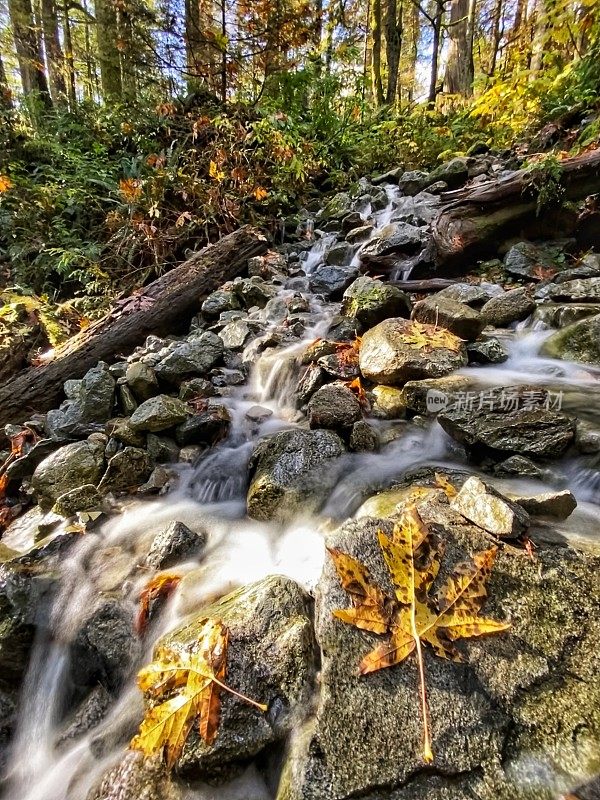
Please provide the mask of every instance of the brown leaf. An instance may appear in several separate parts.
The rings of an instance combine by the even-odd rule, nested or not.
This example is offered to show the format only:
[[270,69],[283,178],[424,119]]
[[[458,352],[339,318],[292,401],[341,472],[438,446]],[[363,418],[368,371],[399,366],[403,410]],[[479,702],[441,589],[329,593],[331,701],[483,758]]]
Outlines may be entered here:
[[400,334],[398,338],[414,349],[422,349],[429,350],[442,348],[451,350],[456,352],[460,350],[463,341],[446,329],[429,324],[414,321],[410,321],[410,331]]
[[438,657],[458,661],[462,658],[453,644],[454,640],[507,630],[509,624],[478,616],[487,596],[486,583],[491,573],[496,552],[495,548],[476,553],[471,561],[459,564],[436,593],[431,590],[441,567],[442,549],[440,541],[430,533],[413,506],[406,510],[390,536],[381,531],[376,535],[395,590],[393,597],[371,582],[367,568],[356,559],[338,550],[329,550],[343,587],[350,596],[352,608],[332,612],[338,619],[362,629],[389,636],[362,659],[358,671],[363,675],[399,664],[415,650],[420,676],[420,693],[424,735],[423,758],[428,763],[432,758],[422,645],[427,645]]
[[154,605],[158,602],[166,600],[176,589],[181,580],[179,575],[165,573],[155,577],[148,582],[140,594],[138,613],[136,619],[136,633],[143,634],[148,626]]

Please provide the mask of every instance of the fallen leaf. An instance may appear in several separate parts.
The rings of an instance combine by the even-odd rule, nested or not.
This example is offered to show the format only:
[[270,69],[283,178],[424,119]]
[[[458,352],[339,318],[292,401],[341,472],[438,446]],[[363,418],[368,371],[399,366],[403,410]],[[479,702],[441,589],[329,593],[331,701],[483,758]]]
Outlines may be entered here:
[[414,349],[424,349],[429,350],[443,348],[455,351],[459,351],[462,345],[462,340],[446,329],[433,325],[410,320],[410,331],[400,334],[398,338],[410,346]]
[[457,495],[458,491],[454,485],[450,483],[448,477],[440,473],[435,473],[435,486],[438,488],[442,488],[449,500]]
[[153,607],[156,603],[166,600],[174,592],[181,580],[180,575],[163,573],[150,580],[145,586],[140,595],[138,613],[136,619],[136,633],[143,634],[147,627],[152,615]]
[[433,761],[427,702],[425,673],[422,646],[427,645],[438,657],[459,662],[462,656],[453,644],[455,640],[506,630],[510,624],[479,616],[480,611],[487,596],[486,582],[490,575],[497,548],[476,553],[471,561],[459,564],[436,592],[431,590],[441,567],[442,552],[441,542],[429,532],[414,506],[405,511],[390,537],[381,530],[376,535],[394,587],[393,597],[372,582],[367,568],[356,559],[335,549],[329,551],[343,587],[350,596],[352,608],[333,611],[334,616],[346,623],[379,635],[387,634],[388,638],[365,656],[359,666],[359,673],[363,675],[400,664],[415,650],[419,670],[421,710],[423,723],[423,757],[426,762]]
[[138,673],[138,684],[148,700],[157,702],[148,710],[138,733],[131,741],[130,748],[142,751],[148,757],[162,750],[168,767],[172,767],[180,756],[191,729],[197,723],[200,736],[207,745],[213,744],[217,734],[220,718],[220,691],[224,690],[265,712],[267,707],[237,692],[225,684],[228,640],[228,631],[222,622],[206,618],[197,642],[187,652],[176,652],[165,647],[158,648],[155,661]]

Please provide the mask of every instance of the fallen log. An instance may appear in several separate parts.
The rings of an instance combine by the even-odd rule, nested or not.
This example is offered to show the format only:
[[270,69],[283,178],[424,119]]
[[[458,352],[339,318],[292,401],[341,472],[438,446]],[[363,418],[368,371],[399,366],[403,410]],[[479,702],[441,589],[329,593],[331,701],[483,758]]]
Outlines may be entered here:
[[421,279],[393,280],[388,282],[401,289],[410,293],[416,293],[435,292],[449,287],[459,282],[459,279],[441,278],[433,278],[429,279]]
[[[561,213],[560,209],[539,211],[537,190],[531,170],[521,169],[503,178],[441,194],[442,206],[438,216],[432,225],[433,241],[432,261],[438,269],[442,267],[450,269],[455,266],[465,267],[465,258],[492,255],[500,243],[511,236],[564,235],[573,231],[560,230],[560,222],[573,226],[576,221],[572,215]],[[558,162],[557,178],[561,200],[584,200],[587,196],[600,192],[600,149]]]
[[57,406],[63,397],[63,384],[68,379],[79,378],[100,360],[110,360],[143,342],[149,334],[165,334],[178,329],[197,312],[201,300],[225,282],[242,273],[249,258],[265,253],[268,248],[267,238],[256,229],[246,226],[194,254],[191,258],[154,281],[138,293],[117,302],[108,314],[75,336],[55,351],[48,364],[27,368],[0,387],[0,428],[10,422],[21,422],[32,412],[42,412]]

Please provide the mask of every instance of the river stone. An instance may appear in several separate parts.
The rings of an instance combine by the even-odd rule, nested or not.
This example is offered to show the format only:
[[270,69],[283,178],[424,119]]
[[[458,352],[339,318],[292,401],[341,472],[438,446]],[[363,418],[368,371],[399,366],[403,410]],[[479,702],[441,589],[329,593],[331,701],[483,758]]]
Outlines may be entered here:
[[420,322],[441,326],[463,339],[470,341],[477,339],[486,324],[479,313],[463,303],[434,295],[416,303],[412,311],[411,318]]
[[538,306],[534,314],[534,321],[541,321],[546,326],[560,329],[586,318],[600,314],[600,304],[594,303],[545,303]]
[[147,437],[147,450],[152,461],[158,464],[172,463],[178,460],[180,448],[174,440],[169,437],[159,436],[155,434],[149,433]]
[[508,351],[502,342],[497,337],[488,337],[467,344],[467,352],[469,363],[484,364],[494,364],[503,363],[508,359],[509,355]]
[[125,376],[126,381],[137,401],[142,402],[159,393],[159,386],[155,371],[148,365],[140,361],[128,364]]
[[250,462],[250,484],[247,497],[248,517],[261,520],[292,518],[299,510],[305,513],[318,509],[336,483],[341,466],[340,457],[344,452],[344,446],[338,435],[331,431],[294,429],[277,433],[259,442],[252,455]]
[[213,744],[208,746],[199,737],[194,726],[177,763],[177,771],[183,776],[193,778],[225,778],[241,765],[275,743],[283,740],[294,726],[299,712],[311,699],[316,666],[310,599],[298,584],[286,577],[270,576],[256,583],[246,586],[208,607],[201,609],[183,625],[163,638],[159,643],[173,650],[193,648],[206,618],[221,620],[229,631],[226,681],[233,689],[269,706],[265,714],[225,692],[221,693],[221,710],[218,734]]
[[403,167],[395,167],[383,173],[378,174],[374,176],[371,181],[374,186],[390,183],[391,184],[397,184],[404,173]]
[[84,441],[69,444],[62,447],[43,460],[36,468],[31,479],[32,486],[41,507],[45,509],[51,508],[56,500],[67,491],[85,484],[96,484],[100,479],[104,465],[104,450],[101,445],[93,442]]
[[[561,546],[539,547],[533,560],[500,550],[487,585],[489,595],[482,612],[492,618],[511,621],[511,629],[493,636],[467,639],[457,645],[464,655],[465,664],[442,660],[425,647],[424,660],[432,734],[433,766],[422,763],[422,726],[418,695],[418,676],[414,654],[402,664],[361,677],[358,673],[358,663],[380,639],[341,622],[332,612],[351,605],[329,558],[317,590],[316,631],[322,654],[321,685],[316,712],[295,738],[285,764],[276,800],[329,800],[349,797],[364,800],[499,800],[553,800],[596,773],[600,733],[600,668],[597,657],[597,642],[600,629],[600,559]],[[436,497],[437,511],[430,501],[419,504],[419,512],[446,542],[441,580],[446,569],[491,546],[489,537],[472,525],[457,522]],[[347,523],[327,540],[328,545],[353,555],[366,565],[373,580],[390,591],[389,580],[375,536],[379,527],[390,533],[390,521],[365,519]]]
[[421,229],[406,222],[398,222],[387,224],[361,251],[360,256],[362,261],[394,254],[406,253],[410,254],[415,252],[422,245],[423,235]]
[[600,428],[596,425],[585,420],[578,420],[577,424],[575,440],[575,445],[578,451],[583,454],[594,454],[600,452]]
[[516,321],[521,321],[527,318],[536,308],[536,303],[525,288],[516,288],[489,300],[481,309],[481,314],[486,324],[498,327],[505,327]]
[[218,318],[222,312],[241,309],[241,304],[236,294],[230,289],[221,288],[208,296],[202,304],[201,309],[204,316],[210,319]]
[[349,266],[354,253],[354,248],[349,243],[343,242],[338,242],[331,246],[328,250],[325,256],[325,264],[332,266]]
[[38,440],[25,454],[8,464],[6,471],[7,477],[11,480],[21,479],[32,474],[37,466],[48,456],[55,451],[61,446],[61,440],[46,438]]
[[398,183],[399,189],[403,194],[412,196],[416,195],[428,187],[432,181],[430,182],[429,173],[414,170],[405,172],[400,177]]
[[149,399],[141,404],[130,418],[129,425],[135,431],[147,431],[155,433],[175,427],[186,419],[189,413],[188,407],[183,401],[163,394]]
[[152,460],[146,451],[140,448],[128,446],[114,455],[109,461],[105,472],[98,486],[98,491],[102,493],[113,492],[123,492],[133,487],[140,485],[146,481],[151,473],[153,468]]
[[437,298],[442,298],[452,300],[473,307],[480,307],[493,296],[488,289],[479,284],[461,283],[456,283],[441,290],[432,295],[430,299]]
[[396,387],[383,385],[378,385],[372,388],[370,395],[372,408],[371,409],[373,416],[378,418],[391,420],[404,418],[406,411],[406,404],[403,393],[403,390]]
[[193,531],[180,521],[174,521],[157,534],[153,540],[145,562],[147,567],[154,570],[160,570],[167,569],[180,562],[196,556],[206,545],[208,537],[205,530]]
[[208,379],[198,377],[182,382],[179,389],[179,399],[183,400],[198,399],[215,396],[216,392],[214,385]]
[[573,494],[568,490],[554,492],[548,492],[531,496],[511,495],[511,499],[523,508],[532,516],[541,517],[547,517],[560,520],[568,518],[577,506],[577,502]]
[[375,452],[379,450],[380,446],[380,439],[376,429],[363,420],[356,421],[352,427],[349,442],[349,449],[353,452]]
[[224,347],[222,339],[212,331],[207,331],[198,336],[194,336],[183,342],[176,342],[169,351],[155,366],[156,373],[159,377],[168,381],[177,382],[182,378],[191,375],[203,375],[219,363],[223,357]]
[[240,299],[245,308],[250,308],[256,306],[263,309],[269,301],[276,295],[278,291],[277,287],[269,283],[257,276],[246,278],[236,278],[233,284],[233,290]]
[[477,459],[485,455],[492,455],[497,458],[514,454],[543,459],[557,458],[563,455],[574,439],[575,423],[562,412],[547,410],[552,401],[547,392],[536,387],[513,386],[489,390],[470,403],[459,399],[438,414],[437,421],[450,436],[465,446],[470,455]]
[[419,348],[410,344],[405,337],[412,332],[412,323],[400,318],[392,318],[383,321],[366,333],[362,340],[359,358],[360,370],[364,377],[378,384],[400,385],[407,381],[444,376],[467,364],[466,350],[462,344],[457,352],[443,347]]
[[456,157],[447,162],[441,164],[430,173],[428,179],[428,186],[437,182],[442,181],[446,183],[449,189],[455,189],[461,187],[467,180],[469,176],[469,172],[467,159],[460,157]]
[[297,406],[301,407],[306,404],[314,393],[330,379],[324,369],[314,364],[309,364],[302,374],[296,386],[295,391]]
[[84,484],[59,496],[51,510],[56,514],[68,518],[81,511],[87,511],[99,508],[102,503],[102,496],[99,490],[92,484]]
[[227,324],[219,333],[219,335],[223,342],[226,348],[234,350],[241,350],[244,346],[251,334],[251,330],[247,322],[242,319],[238,319]]
[[366,276],[360,276],[344,292],[341,312],[344,316],[355,318],[360,324],[363,330],[368,330],[388,317],[409,317],[411,307],[408,295],[396,287]]
[[595,366],[600,366],[600,314],[595,316],[583,319],[558,331],[550,336],[544,343],[542,347],[542,353],[549,356]]
[[532,280],[542,280],[553,277],[557,271],[558,264],[557,257],[560,251],[556,247],[552,248],[537,246],[530,242],[524,241],[516,244],[510,248],[504,259],[504,266],[507,273],[520,278],[526,278]]
[[407,382],[401,391],[404,406],[414,413],[421,415],[435,414],[447,407],[451,403],[455,402],[458,396],[465,393],[469,385],[468,378],[458,375],[451,375],[440,378],[412,381]]
[[90,611],[77,632],[70,646],[71,674],[74,685],[80,690],[90,690],[99,683],[106,687],[110,692],[117,692],[128,678],[136,660],[141,653],[141,644],[134,630],[134,608],[116,598],[106,597],[99,599],[98,604]]
[[54,437],[86,435],[94,430],[97,425],[105,422],[111,417],[115,400],[115,389],[116,383],[106,363],[100,361],[96,366],[89,370],[80,381],[67,382],[68,386],[69,398],[59,408],[49,411],[46,417],[46,428],[49,434]]
[[366,224],[349,231],[346,236],[346,241],[352,245],[356,245],[361,243],[370,239],[375,229],[373,225]]
[[231,416],[227,408],[222,405],[215,405],[209,407],[206,411],[190,416],[180,425],[175,429],[176,441],[181,446],[192,444],[203,444],[212,445],[223,439],[228,435],[231,425]]
[[181,790],[173,784],[167,771],[162,758],[158,755],[151,758],[145,758],[141,752],[127,751],[117,764],[108,769],[97,785],[91,789],[87,796],[86,800],[182,800]]
[[555,301],[582,302],[600,302],[600,277],[569,281],[549,287],[548,296]]
[[333,383],[324,386],[315,392],[308,403],[308,420],[311,428],[343,429],[349,427],[362,418],[362,412],[360,404],[355,394],[343,384]]
[[311,292],[333,299],[339,298],[347,287],[353,282],[358,275],[358,267],[345,267],[324,265],[317,268],[311,275],[309,281]]
[[340,192],[330,199],[320,212],[319,217],[324,220],[338,219],[342,218],[352,211],[353,200],[347,192]]
[[450,508],[460,514],[478,527],[496,536],[512,538],[517,537],[526,531],[529,525],[529,516],[522,506],[509,500],[475,475],[467,479],[456,496],[450,501]]

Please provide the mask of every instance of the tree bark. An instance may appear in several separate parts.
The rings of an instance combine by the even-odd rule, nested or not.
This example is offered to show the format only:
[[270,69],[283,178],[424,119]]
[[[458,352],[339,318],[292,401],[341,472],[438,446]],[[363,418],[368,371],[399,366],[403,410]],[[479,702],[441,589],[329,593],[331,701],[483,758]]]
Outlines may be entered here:
[[11,94],[8,84],[7,76],[1,54],[0,55],[0,114],[10,112],[13,106]]
[[469,0],[452,0],[450,14],[449,43],[444,91],[452,95],[459,95],[463,97],[468,97],[472,95],[473,71],[473,58],[472,51],[469,46]]
[[42,412],[56,406],[62,398],[64,381],[80,377],[100,360],[109,360],[143,342],[150,333],[168,333],[180,328],[198,310],[199,301],[226,281],[231,279],[243,272],[249,258],[266,253],[268,246],[266,238],[256,229],[246,226],[195,254],[188,260],[144,288],[143,293],[118,302],[109,313],[56,350],[52,361],[43,366],[32,367],[24,371],[0,388],[0,428],[9,422],[23,421],[32,411]]
[[488,73],[490,77],[494,76],[498,59],[500,43],[504,32],[502,24],[503,12],[503,0],[496,0],[493,13],[492,22],[492,39],[490,64]]
[[30,0],[9,0],[8,5],[18,63],[23,91],[26,96],[37,91],[45,105],[51,105],[50,97],[39,40],[35,26],[33,8]]
[[382,54],[382,15],[381,0],[372,0],[371,32],[372,34],[372,70],[373,90],[375,102],[379,106],[383,105],[385,100],[383,86],[381,56]]
[[397,0],[387,0],[386,17],[386,53],[388,73],[387,74],[387,80],[386,103],[391,106],[396,102],[398,86],[399,69],[402,46],[403,28],[403,4],[401,1],[399,10]]
[[71,111],[75,110],[76,100],[76,83],[71,23],[69,15],[69,0],[64,0],[62,9],[63,13],[63,29],[64,39],[65,61],[67,76],[67,93],[69,105]]
[[[520,170],[502,179],[441,194],[442,206],[438,216],[432,227],[433,237],[432,260],[437,268],[451,268],[465,263],[465,259],[488,255],[508,236],[519,234],[526,230],[535,231],[552,224],[551,214],[538,215],[537,192],[531,182],[531,173],[526,170]],[[563,200],[581,200],[590,195],[600,192],[600,149],[564,160],[560,164],[561,169],[560,182]]]
[[438,90],[438,85],[439,59],[443,18],[445,9],[444,4],[445,0],[436,0],[432,27],[433,29],[432,52],[430,72],[430,79],[428,95],[428,107],[432,110],[435,106]]
[[55,104],[66,104],[67,90],[64,72],[65,60],[61,45],[57,10],[55,0],[41,0],[42,23],[46,58],[52,99]]
[[110,0],[96,0],[95,6],[97,30],[98,54],[98,59],[100,66],[101,83],[103,96],[105,101],[122,99],[122,85],[119,50],[117,46],[117,17],[114,3]]

